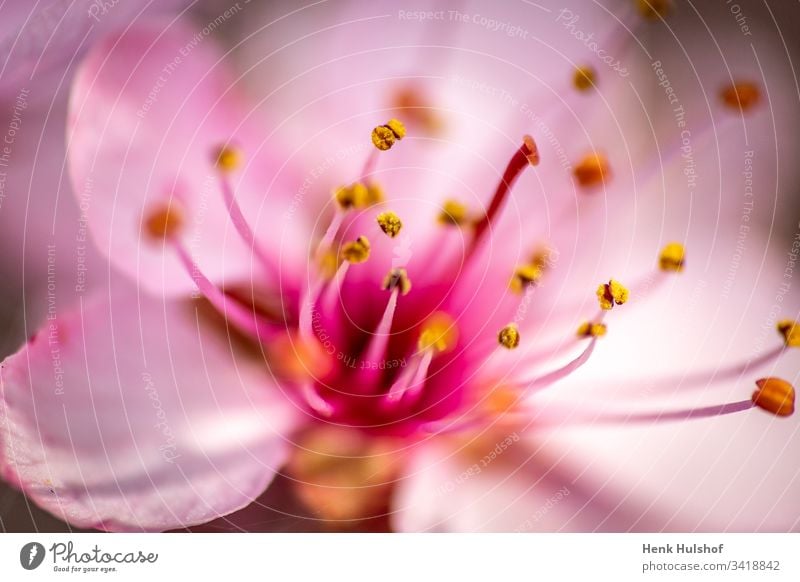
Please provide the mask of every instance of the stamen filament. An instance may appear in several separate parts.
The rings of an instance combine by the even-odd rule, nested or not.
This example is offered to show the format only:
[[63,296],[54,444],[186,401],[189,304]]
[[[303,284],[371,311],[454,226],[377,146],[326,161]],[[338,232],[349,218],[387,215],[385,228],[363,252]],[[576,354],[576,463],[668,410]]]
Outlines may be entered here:
[[277,280],[279,275],[276,271],[275,260],[268,257],[261,246],[256,239],[253,231],[243,213],[239,205],[235,195],[234,190],[227,172],[221,170],[218,177],[220,181],[221,190],[227,211],[236,231],[242,239],[254,253],[266,271]]
[[343,261],[330,283],[324,292],[323,303],[323,308],[325,312],[330,312],[334,309],[335,305],[339,298],[342,285],[349,267],[352,264],[348,261]]
[[279,330],[261,319],[254,310],[247,310],[237,302],[229,297],[208,279],[193,260],[187,250],[181,243],[174,241],[173,245],[182,264],[205,298],[229,321],[237,327],[262,341],[275,337]]
[[527,381],[519,381],[515,384],[527,391],[540,390],[554,384],[563,379],[584,365],[590,358],[596,346],[598,339],[597,337],[593,337],[585,349],[575,358],[560,368],[534,379]]
[[492,221],[498,214],[509,194],[513,185],[524,169],[530,165],[537,165],[539,160],[538,150],[534,141],[530,136],[525,136],[522,144],[511,158],[498,185],[485,215],[475,226],[475,231],[468,254],[472,253],[478,246],[485,234]]
[[311,408],[322,416],[329,417],[333,412],[333,407],[323,398],[318,393],[311,382],[304,382],[301,387],[301,393],[306,402]]
[[396,309],[398,297],[400,292],[400,286],[395,286],[392,290],[383,315],[369,343],[364,360],[369,364],[378,362],[383,356],[386,350],[390,336],[391,327]]
[[670,411],[653,412],[607,413],[594,414],[583,412],[575,413],[574,409],[551,417],[549,412],[543,423],[540,419],[536,420],[537,425],[563,426],[570,424],[614,424],[621,425],[639,423],[666,422],[716,417],[745,411],[757,407],[751,399],[702,407]]
[[416,359],[417,363],[417,367],[409,367],[408,373],[404,373],[392,386],[387,395],[388,402],[398,402],[406,396],[415,397],[422,391],[434,353],[434,349],[428,348],[422,354],[418,353]]

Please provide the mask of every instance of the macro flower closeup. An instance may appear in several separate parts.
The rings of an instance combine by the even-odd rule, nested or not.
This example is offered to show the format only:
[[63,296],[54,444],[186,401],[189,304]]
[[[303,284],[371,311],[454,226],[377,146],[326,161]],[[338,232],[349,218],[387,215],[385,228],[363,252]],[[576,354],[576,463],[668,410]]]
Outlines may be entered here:
[[[0,476],[31,502],[73,528],[119,531],[777,531],[800,531],[800,432],[794,410],[800,359],[800,302],[795,273],[800,246],[797,155],[800,104],[785,21],[798,9],[751,2],[700,7],[678,0],[443,2],[404,6],[389,2],[175,2],[147,14],[105,3],[85,3],[90,39],[63,47],[69,63],[50,56],[50,80],[30,87],[36,99],[57,104],[46,122],[54,149],[43,186],[30,188],[18,214],[0,213],[10,240],[48,242],[39,266],[39,286],[22,335],[0,367]],[[19,183],[34,166],[17,166]]]

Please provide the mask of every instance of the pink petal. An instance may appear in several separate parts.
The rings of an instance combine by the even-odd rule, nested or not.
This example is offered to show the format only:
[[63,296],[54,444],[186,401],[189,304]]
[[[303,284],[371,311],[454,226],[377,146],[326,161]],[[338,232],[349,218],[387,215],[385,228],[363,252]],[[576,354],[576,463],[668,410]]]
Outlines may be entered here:
[[222,55],[215,50],[212,38],[186,24],[152,21],[136,24],[97,43],[85,60],[73,86],[68,135],[71,173],[77,196],[87,191],[92,195],[87,217],[97,245],[119,269],[140,280],[147,289],[182,294],[193,288],[191,279],[180,266],[172,249],[142,232],[142,218],[155,207],[171,203],[178,207],[183,217],[182,242],[190,248],[200,267],[212,280],[248,278],[263,275],[260,264],[251,257],[250,246],[240,241],[228,216],[214,164],[216,147],[230,143],[244,151],[246,167],[232,176],[237,198],[259,239],[277,266],[279,258],[286,278],[299,271],[307,252],[302,237],[298,237],[300,218],[289,214],[292,196],[302,180],[290,180],[269,152],[277,146],[265,141],[240,94],[236,80],[226,73]]
[[403,476],[399,480],[393,508],[393,525],[396,530],[409,532],[430,531],[474,532],[553,531],[614,531],[647,530],[664,519],[651,510],[643,499],[635,496],[625,497],[607,489],[597,488],[595,482],[580,477],[581,469],[554,455],[551,451],[527,438],[523,432],[512,430],[491,436],[486,434],[467,443],[433,441],[422,444]]
[[266,489],[286,455],[285,435],[295,422],[295,412],[270,379],[264,363],[231,351],[229,340],[188,303],[157,301],[115,289],[113,293],[86,301],[78,311],[51,320],[23,349],[2,364],[1,434],[0,467],[4,478],[20,487],[36,503],[73,525],[111,530],[162,530],[199,524],[244,507]]
[[35,94],[49,99],[49,89],[65,77],[76,59],[100,33],[111,28],[120,26],[144,15],[170,12],[188,4],[188,0],[164,0],[144,7],[135,3],[118,2],[114,4],[92,0],[53,0],[49,2],[4,2],[0,9],[0,97],[12,96],[21,88],[35,86]]

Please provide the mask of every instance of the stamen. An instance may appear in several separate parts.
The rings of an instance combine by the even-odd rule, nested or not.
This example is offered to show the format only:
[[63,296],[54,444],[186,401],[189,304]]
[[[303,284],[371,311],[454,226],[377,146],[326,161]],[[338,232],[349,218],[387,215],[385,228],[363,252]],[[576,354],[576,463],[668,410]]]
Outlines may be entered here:
[[577,332],[577,337],[588,338],[598,338],[606,335],[607,331],[607,325],[603,323],[593,322],[586,321],[579,326]]
[[414,359],[416,366],[411,366],[394,382],[386,396],[386,400],[390,403],[394,403],[399,401],[405,397],[413,397],[419,394],[423,388],[434,353],[434,350],[429,349],[416,355]]
[[259,317],[254,309],[246,309],[236,301],[228,296],[208,279],[193,260],[185,247],[177,241],[173,241],[173,245],[182,264],[203,295],[214,307],[220,313],[229,321],[242,330],[249,333],[261,341],[274,337],[278,331],[276,327],[268,324]]
[[534,251],[531,257],[531,264],[540,268],[543,272],[553,266],[558,254],[556,249],[548,245],[542,245]]
[[145,233],[150,237],[157,240],[162,240],[175,238],[181,232],[184,222],[183,213],[175,200],[155,207],[144,217],[143,224]]
[[601,185],[611,177],[610,167],[607,158],[602,154],[596,152],[587,155],[576,165],[573,171],[573,175],[580,186],[584,188],[589,188]]
[[738,81],[726,86],[721,90],[720,95],[723,102],[728,108],[746,113],[754,108],[760,101],[761,96],[759,87],[756,83],[749,81]]
[[375,127],[372,132],[371,136],[372,142],[377,149],[381,151],[385,151],[392,148],[396,141],[402,140],[406,134],[406,130],[403,124],[398,119],[391,119],[384,125]]
[[659,258],[659,267],[662,271],[681,272],[685,265],[685,250],[682,244],[675,242],[673,242],[666,245],[661,252]]
[[323,307],[326,312],[331,312],[334,308],[341,292],[341,288],[349,268],[352,263],[348,261],[343,261],[332,277],[332,280],[325,290],[323,300]]
[[376,220],[382,231],[391,238],[397,237],[402,227],[402,222],[395,212],[387,211],[388,212],[383,212],[377,215]]
[[420,334],[418,342],[418,347],[419,351],[424,351],[429,350],[440,353],[451,350],[456,344],[458,337],[458,329],[455,321],[447,314],[443,312],[436,312],[425,323]]
[[[382,358],[388,344],[389,339],[394,316],[396,310],[398,297],[400,290],[399,285],[392,288],[391,293],[382,317],[370,341],[364,360],[368,364],[376,363]],[[371,368],[368,365],[367,369]]]
[[768,377],[756,381],[757,389],[752,396],[752,402],[757,406],[768,412],[780,417],[786,417],[792,415],[794,411],[795,401],[795,389],[790,383],[782,379],[775,377]]
[[361,208],[366,207],[370,198],[369,188],[360,182],[356,182],[348,186],[342,186],[336,189],[334,193],[334,197],[339,206],[343,210],[348,210],[352,208]]
[[600,284],[596,292],[601,309],[606,310],[610,310],[616,305],[624,304],[629,299],[629,290],[616,280],[611,279],[608,284]]
[[517,267],[509,284],[510,289],[517,294],[522,294],[531,286],[538,286],[543,274],[542,268],[535,264],[530,264]]
[[585,92],[595,87],[597,78],[597,73],[594,67],[586,65],[587,66],[581,66],[576,68],[573,77],[573,85],[578,91]]
[[792,320],[783,320],[777,323],[777,329],[784,339],[785,347],[800,347],[800,323]]
[[576,411],[574,408],[563,413],[548,412],[548,418],[535,421],[541,425],[562,426],[584,424],[615,424],[622,425],[640,423],[665,422],[717,417],[752,410],[756,405],[749,399],[740,401],[710,406],[671,411],[620,413],[604,413],[594,414],[590,412]]
[[438,222],[443,225],[450,226],[461,226],[468,222],[468,211],[467,206],[456,200],[452,199],[448,199],[443,204],[442,210],[438,217]]
[[538,165],[540,160],[537,146],[531,136],[525,135],[523,139],[523,143],[510,160],[498,185],[485,216],[475,224],[475,232],[471,246],[470,253],[477,247],[491,222],[497,215],[503,203],[507,198],[514,183],[526,167]]
[[340,255],[330,248],[326,251],[321,253],[318,259],[319,271],[321,278],[326,279],[330,279],[334,277],[340,268],[342,263]]
[[233,147],[224,145],[219,147],[215,153],[215,164],[220,171],[225,172],[232,172],[240,168],[243,160],[243,156],[239,150]]
[[311,408],[323,417],[327,417],[331,416],[334,410],[332,406],[324,399],[319,394],[311,382],[303,382],[300,389],[304,399]]
[[373,181],[366,182],[367,191],[367,195],[366,206],[371,206],[383,202],[385,198],[383,187],[377,182]]
[[406,269],[402,268],[395,268],[386,275],[382,284],[382,289],[392,291],[399,290],[402,295],[407,295],[411,288],[411,283],[408,277]]
[[520,335],[519,330],[516,324],[511,323],[500,330],[498,334],[498,343],[502,346],[509,350],[517,348],[520,342]]
[[242,154],[234,148],[227,146],[221,146],[215,153],[215,163],[220,172],[219,176],[223,198],[227,211],[236,231],[248,247],[253,251],[265,270],[274,276],[278,274],[276,272],[275,262],[266,255],[258,242],[237,201],[229,176],[231,172],[240,167],[242,160]]
[[586,348],[575,358],[560,368],[541,376],[528,381],[520,381],[516,383],[527,391],[535,389],[542,389],[555,383],[568,376],[586,363],[592,355],[598,341],[598,337],[592,337]]
[[672,9],[672,0],[636,0],[638,8],[642,16],[649,20],[657,21],[666,17]]
[[370,244],[368,240],[365,236],[360,236],[355,240],[344,244],[341,251],[341,256],[343,260],[352,263],[363,263],[369,258],[370,252]]

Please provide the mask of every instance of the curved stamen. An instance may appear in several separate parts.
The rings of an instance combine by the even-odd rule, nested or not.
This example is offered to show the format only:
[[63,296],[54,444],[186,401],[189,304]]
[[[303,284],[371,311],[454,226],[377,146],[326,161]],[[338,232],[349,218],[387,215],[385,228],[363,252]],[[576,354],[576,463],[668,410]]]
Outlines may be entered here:
[[382,358],[386,350],[390,336],[391,329],[400,291],[400,286],[395,286],[392,290],[382,317],[371,338],[364,359],[369,364],[376,363]]
[[509,194],[513,185],[526,167],[538,165],[539,161],[539,155],[537,147],[534,141],[529,135],[523,137],[523,143],[511,158],[498,185],[488,208],[483,218],[476,223],[473,237],[468,255],[472,254],[479,245],[492,221],[498,214]]
[[728,403],[670,411],[653,412],[611,413],[605,413],[592,414],[581,411],[577,413],[573,410],[551,417],[549,411],[545,420],[536,419],[537,426],[562,426],[576,424],[613,424],[620,425],[640,423],[666,422],[715,417],[746,411],[756,407],[752,399]]
[[311,382],[304,382],[301,386],[300,391],[306,403],[315,411],[326,418],[332,415],[334,411],[333,407],[323,398],[318,393]]
[[422,352],[415,355],[414,362],[398,379],[392,386],[386,396],[386,401],[393,403],[398,402],[408,395],[408,397],[415,397],[421,393],[434,353],[434,349],[430,348]]
[[336,304],[339,300],[341,295],[341,288],[345,278],[351,262],[347,261],[343,261],[330,283],[323,293],[323,309],[327,314],[334,310]]
[[525,380],[514,382],[518,387],[522,388],[527,392],[543,389],[554,384],[563,379],[581,367],[589,360],[595,349],[598,337],[592,337],[587,346],[578,356],[560,368],[546,374],[530,380]]
[[218,151],[217,161],[218,177],[222,194],[226,209],[237,233],[240,237],[256,256],[267,273],[277,280],[279,276],[274,260],[267,255],[256,239],[254,232],[244,215],[238,203],[230,177],[230,173],[240,165],[240,154],[232,148],[225,146]]
[[187,249],[175,239],[170,239],[179,258],[185,269],[203,295],[226,319],[242,330],[263,341],[273,338],[279,333],[280,329],[266,322],[256,314],[255,309],[250,310],[246,309],[239,303],[228,296],[207,278],[192,259]]

